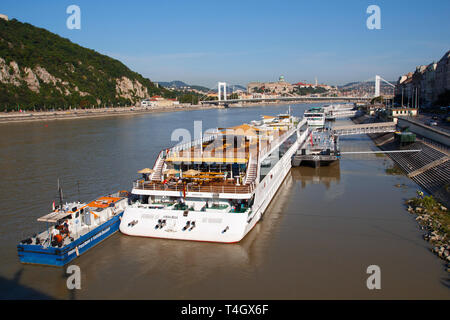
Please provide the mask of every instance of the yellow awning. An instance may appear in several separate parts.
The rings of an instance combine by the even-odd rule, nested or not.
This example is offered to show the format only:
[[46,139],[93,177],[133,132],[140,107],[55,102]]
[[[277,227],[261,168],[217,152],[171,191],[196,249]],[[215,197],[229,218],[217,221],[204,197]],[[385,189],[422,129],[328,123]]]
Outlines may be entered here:
[[183,162],[187,163],[191,162],[198,163],[236,163],[243,164],[247,163],[247,159],[243,158],[224,158],[204,157],[206,158],[198,157],[170,157],[165,161],[172,162]]

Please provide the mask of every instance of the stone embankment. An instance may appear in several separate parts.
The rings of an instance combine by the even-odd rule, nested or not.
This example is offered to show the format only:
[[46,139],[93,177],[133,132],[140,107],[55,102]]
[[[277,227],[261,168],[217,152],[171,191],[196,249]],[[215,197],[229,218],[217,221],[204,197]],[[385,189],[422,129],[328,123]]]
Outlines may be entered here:
[[[400,149],[405,150],[421,150],[420,152],[390,153],[388,155],[408,176],[425,190],[447,206],[450,206],[450,155],[446,148],[436,143],[430,143],[430,142],[419,138],[413,143],[409,145],[401,147],[395,142],[393,133],[385,134],[368,134],[381,150],[388,151],[396,150]],[[374,120],[366,115],[352,120],[357,123],[371,122]]]

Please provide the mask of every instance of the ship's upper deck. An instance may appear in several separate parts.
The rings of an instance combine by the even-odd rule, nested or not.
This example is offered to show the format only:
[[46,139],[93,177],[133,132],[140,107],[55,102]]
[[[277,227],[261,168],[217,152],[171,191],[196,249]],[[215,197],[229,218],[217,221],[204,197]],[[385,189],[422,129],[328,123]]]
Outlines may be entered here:
[[293,133],[299,120],[289,115],[280,115],[276,117],[263,116],[262,120],[229,128],[219,128],[216,133],[205,138],[182,145],[176,146],[168,150],[161,152],[152,169],[134,184],[134,188],[149,193],[155,191],[159,195],[161,191],[170,192],[193,192],[221,194],[225,193],[234,194],[249,194],[254,190],[257,177],[258,163],[276,144],[285,139]]

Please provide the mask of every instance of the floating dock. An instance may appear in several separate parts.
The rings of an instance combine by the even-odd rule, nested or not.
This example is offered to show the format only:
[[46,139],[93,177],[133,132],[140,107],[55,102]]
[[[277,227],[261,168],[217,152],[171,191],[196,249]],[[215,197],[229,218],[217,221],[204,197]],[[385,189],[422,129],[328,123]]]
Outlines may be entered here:
[[340,156],[338,141],[338,137],[332,134],[332,131],[328,128],[323,128],[311,132],[310,136],[297,151],[292,157],[291,161],[293,167],[302,166],[310,166],[315,167],[326,166],[338,160]]

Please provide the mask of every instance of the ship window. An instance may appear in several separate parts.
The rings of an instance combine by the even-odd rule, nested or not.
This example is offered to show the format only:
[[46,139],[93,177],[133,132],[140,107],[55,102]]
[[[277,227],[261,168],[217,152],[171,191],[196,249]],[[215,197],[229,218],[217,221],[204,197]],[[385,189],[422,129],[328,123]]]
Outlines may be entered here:
[[80,214],[79,212],[76,212],[75,218],[78,218]]

